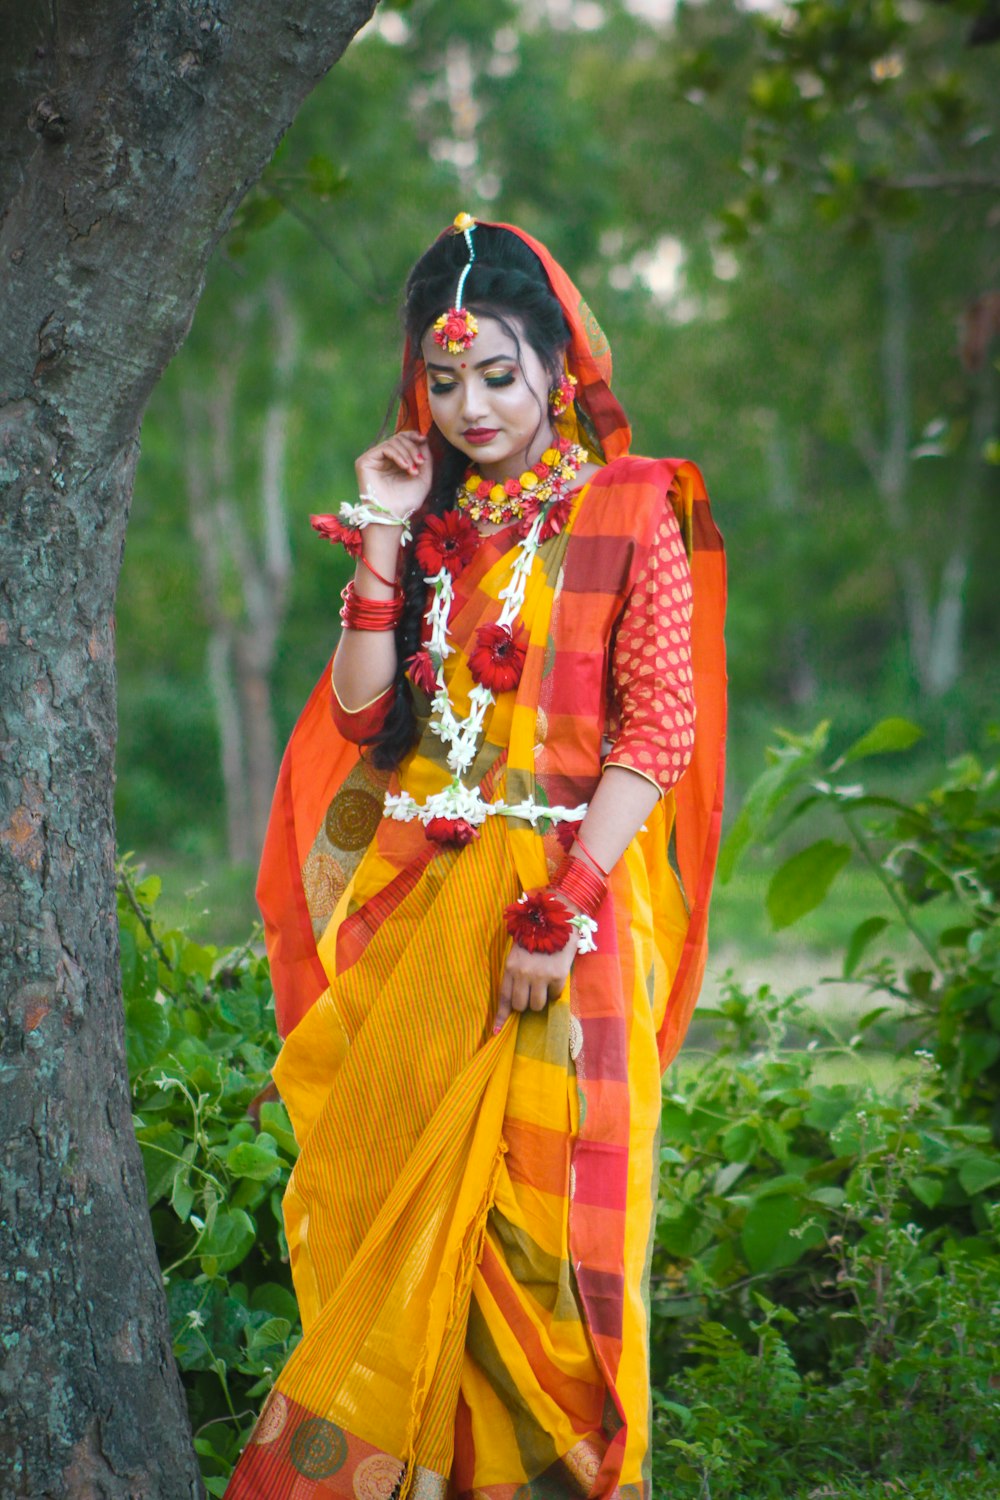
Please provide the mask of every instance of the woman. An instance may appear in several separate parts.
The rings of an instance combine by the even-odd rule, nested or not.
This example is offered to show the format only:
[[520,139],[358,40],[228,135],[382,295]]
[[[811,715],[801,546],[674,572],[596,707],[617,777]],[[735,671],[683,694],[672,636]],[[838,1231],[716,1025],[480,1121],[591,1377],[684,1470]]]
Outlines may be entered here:
[[[317,686],[286,751],[257,889],[267,928],[283,1047],[274,1073],[301,1148],[284,1206],[304,1337],[277,1382],[226,1493],[232,1497],[615,1497],[648,1500],[650,1485],[647,1287],[658,1162],[659,1078],[685,1033],[704,963],[706,912],[719,830],[724,709],[723,557],[698,471],[689,462],[630,458],[628,421],[609,390],[610,360],[601,332],[566,273],[522,230],[460,218],[419,260],[407,283],[405,360],[398,431],[357,460],[361,504],[313,522],[357,557],[332,670]],[[684,894],[667,857],[673,840]]]

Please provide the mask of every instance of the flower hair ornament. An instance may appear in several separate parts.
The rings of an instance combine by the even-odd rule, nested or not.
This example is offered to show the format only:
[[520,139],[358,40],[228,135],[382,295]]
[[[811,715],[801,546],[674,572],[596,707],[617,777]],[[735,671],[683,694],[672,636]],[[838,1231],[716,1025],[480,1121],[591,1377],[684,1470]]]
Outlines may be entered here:
[[578,382],[575,377],[565,372],[550,390],[548,399],[549,411],[552,417],[560,416],[570,409],[573,403]]
[[469,350],[479,331],[477,319],[461,304],[466,280],[476,257],[472,237],[475,227],[475,220],[464,211],[456,216],[452,228],[454,233],[460,233],[464,236],[469,254],[469,258],[459,277],[454,305],[438,318],[433,325],[433,337],[435,342],[449,354],[457,355]]

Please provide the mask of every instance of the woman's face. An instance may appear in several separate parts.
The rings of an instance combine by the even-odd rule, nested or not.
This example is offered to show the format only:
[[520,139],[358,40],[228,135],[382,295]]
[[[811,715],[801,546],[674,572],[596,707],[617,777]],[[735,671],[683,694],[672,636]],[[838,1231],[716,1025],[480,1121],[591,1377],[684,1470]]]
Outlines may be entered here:
[[509,319],[518,341],[495,319],[484,315],[478,317],[479,332],[470,348],[457,356],[448,353],[437,345],[429,328],[420,345],[427,371],[429,405],[434,422],[446,440],[469,457],[478,472],[490,480],[515,476],[538,460],[542,452],[552,444],[554,434],[548,412],[548,391],[552,381],[540,358],[526,339],[519,319]]

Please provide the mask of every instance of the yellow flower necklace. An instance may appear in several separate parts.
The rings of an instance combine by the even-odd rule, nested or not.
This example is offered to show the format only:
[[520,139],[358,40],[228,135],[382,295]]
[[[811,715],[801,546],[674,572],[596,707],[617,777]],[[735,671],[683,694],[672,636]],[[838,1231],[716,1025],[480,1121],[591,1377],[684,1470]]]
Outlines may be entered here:
[[586,449],[561,437],[554,445],[544,451],[539,462],[518,477],[499,482],[491,482],[472,470],[468,471],[456,497],[456,506],[477,522],[482,520],[501,525],[535,515],[540,507],[552,499],[560,499],[587,459]]

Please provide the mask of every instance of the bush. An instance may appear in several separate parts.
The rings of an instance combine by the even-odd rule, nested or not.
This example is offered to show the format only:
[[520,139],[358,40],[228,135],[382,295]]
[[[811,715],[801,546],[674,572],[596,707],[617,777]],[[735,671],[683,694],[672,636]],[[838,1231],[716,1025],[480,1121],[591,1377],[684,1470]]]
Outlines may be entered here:
[[136,1131],[144,1159],[153,1229],[165,1281],[174,1341],[207,1490],[219,1496],[255,1418],[257,1408],[301,1333],[282,1226],[281,1199],[296,1149],[287,1113],[276,1099],[261,1101],[278,1047],[267,961],[253,952],[253,938],[239,950],[226,952],[193,942],[180,930],[158,930],[154,916],[161,883],[154,876],[141,880],[127,863],[119,867],[119,905],[128,1056]]
[[[1000,948],[996,891],[1000,882],[1000,807],[997,772],[967,757],[914,804],[868,793],[851,779],[856,761],[912,743],[920,731],[896,719],[883,722],[839,757],[829,755],[827,726],[806,737],[786,736],[747,798],[724,852],[723,874],[751,842],[818,816],[825,836],[799,848],[774,874],[767,901],[775,925],[788,925],[823,900],[852,856],[863,860],[882,883],[887,908],[864,918],[850,939],[842,968],[878,999],[849,1037],[793,997],[728,984],[716,1009],[698,1013],[713,1024],[713,1046],[693,1069],[690,1045],[667,1078],[651,1302],[655,1432],[654,1493],[701,1500],[763,1500],[791,1496],[861,1500],[898,1493],[925,1500],[979,1492],[1000,1463],[1000,1039]],[[120,883],[123,975],[135,1116],[180,1366],[208,1491],[220,1495],[264,1393],[300,1336],[279,1207],[296,1148],[283,1106],[265,1093],[277,1048],[266,961],[248,944],[227,953],[155,924],[159,882],[123,865]],[[891,1083],[876,1087],[863,1068],[864,1048],[880,1036],[897,1056]],[[909,956],[869,955],[895,923],[909,941]],[[827,1081],[830,1060],[858,1063],[844,1081]],[[909,1035],[909,1066],[903,1068],[900,1038]]]
[[[909,1475],[923,1467],[1000,1462],[1000,1211],[985,1181],[1000,1173],[1000,1157],[984,1127],[957,1119],[945,1096],[942,1072],[928,1053],[889,1090],[875,1088],[859,1065],[857,1081],[824,1085],[814,1075],[830,1055],[859,1057],[859,1036],[845,1041],[793,997],[783,1002],[765,987],[750,997],[730,984],[716,1013],[720,1048],[681,1081],[672,1076],[664,1107],[664,1140],[651,1306],[656,1428],[653,1492],[727,1500],[768,1500],[829,1478]],[[807,1044],[788,1045],[789,1027]]]

